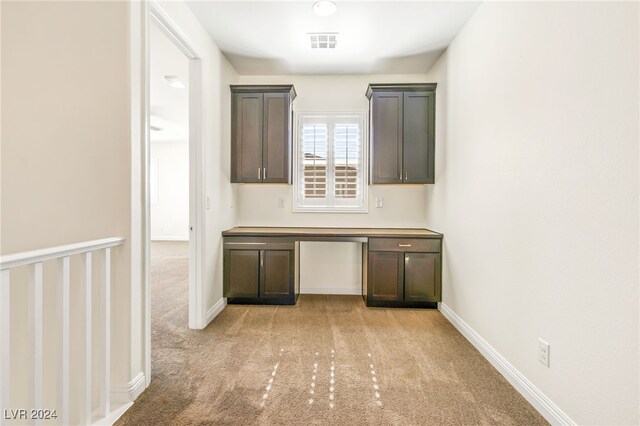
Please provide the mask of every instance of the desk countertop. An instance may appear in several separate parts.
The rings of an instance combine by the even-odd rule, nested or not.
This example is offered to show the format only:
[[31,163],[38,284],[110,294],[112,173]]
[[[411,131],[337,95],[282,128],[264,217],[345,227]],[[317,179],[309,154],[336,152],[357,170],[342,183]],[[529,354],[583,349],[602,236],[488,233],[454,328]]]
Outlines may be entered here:
[[335,228],[313,227],[235,227],[222,232],[222,236],[258,236],[262,237],[285,236],[326,237],[381,237],[404,238],[443,238],[442,234],[423,228]]

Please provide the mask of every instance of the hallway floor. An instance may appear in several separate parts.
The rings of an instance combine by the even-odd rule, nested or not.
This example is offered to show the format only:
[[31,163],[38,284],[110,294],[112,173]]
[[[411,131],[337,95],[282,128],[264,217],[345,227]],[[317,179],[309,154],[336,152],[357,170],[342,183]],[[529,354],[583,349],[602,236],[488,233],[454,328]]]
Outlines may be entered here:
[[188,330],[187,243],[154,243],[152,247],[152,383],[116,425],[186,425],[190,424],[267,425],[322,424],[473,425],[482,424],[527,425],[547,423],[438,311],[432,310],[366,308],[361,297],[301,295],[295,307],[229,305],[203,330]]

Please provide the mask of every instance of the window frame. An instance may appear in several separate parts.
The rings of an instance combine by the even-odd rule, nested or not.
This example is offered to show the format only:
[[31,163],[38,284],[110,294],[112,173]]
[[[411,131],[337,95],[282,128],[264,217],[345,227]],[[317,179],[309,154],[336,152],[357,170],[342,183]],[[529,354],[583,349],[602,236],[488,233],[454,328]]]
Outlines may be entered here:
[[[368,213],[368,153],[369,149],[368,120],[368,111],[294,111],[294,120],[293,175],[292,208],[293,212],[324,213]],[[333,132],[336,123],[336,119],[342,116],[353,116],[357,118],[361,126],[361,173],[360,177],[362,197],[362,206],[328,205],[324,204],[310,205],[301,205],[302,198],[300,188],[304,183],[300,181],[300,158],[302,119],[316,116],[323,117],[324,121],[329,121],[333,124],[327,133]],[[329,175],[329,170],[333,171],[335,166],[334,157],[333,135],[327,142],[328,148],[327,163],[327,184],[330,178],[335,179],[334,174]],[[335,200],[335,195],[331,194],[331,199]],[[326,189],[329,190],[329,184]]]

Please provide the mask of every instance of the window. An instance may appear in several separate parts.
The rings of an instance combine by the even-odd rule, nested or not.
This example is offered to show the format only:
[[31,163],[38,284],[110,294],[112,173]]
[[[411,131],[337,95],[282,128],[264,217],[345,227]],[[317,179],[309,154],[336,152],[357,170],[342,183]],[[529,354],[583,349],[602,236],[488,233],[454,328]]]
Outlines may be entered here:
[[294,191],[294,205],[296,211],[366,211],[367,207],[366,186],[364,169],[366,149],[364,127],[366,113],[297,113],[297,128]]

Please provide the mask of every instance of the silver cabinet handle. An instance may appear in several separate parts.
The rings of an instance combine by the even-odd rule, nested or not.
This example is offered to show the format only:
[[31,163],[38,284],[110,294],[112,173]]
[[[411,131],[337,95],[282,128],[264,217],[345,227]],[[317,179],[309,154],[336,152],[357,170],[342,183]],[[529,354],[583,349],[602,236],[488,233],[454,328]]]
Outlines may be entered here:
[[399,247],[411,247],[411,244],[398,244]]
[[267,177],[266,168],[263,168],[263,178],[266,179]]
[[405,171],[405,180],[409,179],[408,178],[408,173],[409,172]]
[[261,168],[258,168],[258,179],[261,180]]
[[403,181],[402,180],[402,172],[400,169],[399,174],[399,180]]

